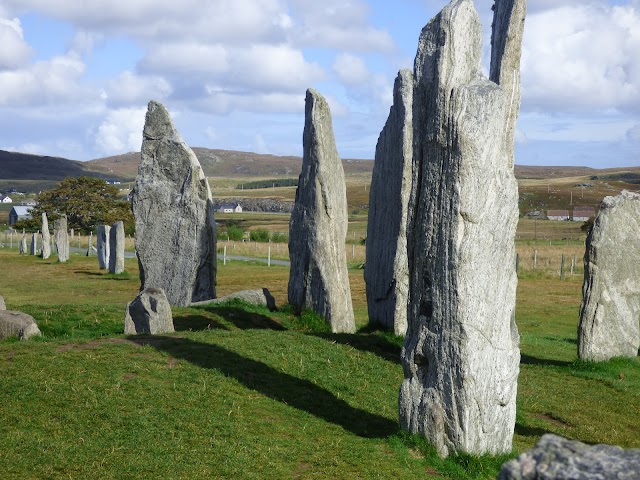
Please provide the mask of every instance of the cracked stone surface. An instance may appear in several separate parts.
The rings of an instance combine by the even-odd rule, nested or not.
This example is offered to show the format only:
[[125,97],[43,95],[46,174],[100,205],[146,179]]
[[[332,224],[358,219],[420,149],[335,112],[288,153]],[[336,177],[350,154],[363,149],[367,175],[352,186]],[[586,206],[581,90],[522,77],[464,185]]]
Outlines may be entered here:
[[100,269],[109,269],[109,259],[110,255],[109,244],[109,239],[110,225],[98,225],[96,235],[97,251],[97,255]]
[[409,291],[408,328],[402,352],[404,377],[399,396],[400,425],[409,432],[422,434],[444,457],[455,451],[476,454],[497,454],[511,451],[515,422],[517,382],[519,370],[519,336],[514,319],[517,279],[515,269],[515,233],[518,217],[518,191],[514,171],[514,130],[520,103],[520,54],[526,6],[524,0],[496,0],[494,8],[490,78],[485,78],[481,73],[482,28],[472,0],[454,0],[429,22],[421,33],[414,69],[413,128],[413,176],[409,210]]
[[58,261],[63,263],[69,261],[69,244],[68,223],[66,215],[63,215],[54,221],[54,240],[58,257]]
[[41,220],[42,224],[42,238],[41,255],[43,259],[48,259],[51,255],[51,237],[49,229],[47,214],[43,212]]

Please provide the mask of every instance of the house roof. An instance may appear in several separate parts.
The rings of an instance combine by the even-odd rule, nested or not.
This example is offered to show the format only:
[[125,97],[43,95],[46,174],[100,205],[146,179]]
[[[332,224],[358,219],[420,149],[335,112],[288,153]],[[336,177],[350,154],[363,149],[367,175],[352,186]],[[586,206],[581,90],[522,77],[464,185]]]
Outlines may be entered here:
[[595,213],[595,208],[592,206],[582,206],[580,207],[575,207],[573,212],[574,216],[576,215],[583,214],[585,215],[579,215],[582,216],[587,215],[592,217]]
[[30,215],[30,212],[33,207],[29,206],[15,206],[11,209],[19,216],[25,216]]
[[569,215],[569,211],[567,210],[551,210],[547,211],[547,217],[566,216],[568,217]]

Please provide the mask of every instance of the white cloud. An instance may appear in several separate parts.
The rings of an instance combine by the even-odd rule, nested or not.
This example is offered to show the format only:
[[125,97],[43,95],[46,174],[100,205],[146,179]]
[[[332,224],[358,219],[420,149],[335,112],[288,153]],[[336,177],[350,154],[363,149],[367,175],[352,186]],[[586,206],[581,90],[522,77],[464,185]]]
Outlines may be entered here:
[[0,50],[0,69],[9,69],[19,67],[25,64],[29,59],[33,52],[30,46],[24,41],[23,30],[19,19],[15,18],[11,20],[4,18],[0,18],[0,44],[2,47]]
[[95,135],[95,143],[98,151],[104,155],[110,155],[132,151],[139,151],[142,143],[142,135],[147,107],[143,108],[126,108],[110,111],[106,116],[98,128]]
[[640,110],[640,12],[632,5],[611,7],[588,4],[577,4],[543,11],[528,16],[526,22],[522,62],[523,108],[550,111],[586,111],[600,109]]
[[106,97],[110,105],[129,105],[145,103],[152,99],[159,100],[163,100],[171,94],[172,88],[168,81],[161,77],[157,76],[148,76],[138,75],[129,71],[123,71],[118,77],[107,82]]
[[386,75],[379,73],[375,73],[370,71],[365,62],[361,57],[347,53],[342,53],[336,56],[332,66],[334,72],[338,78],[346,87],[347,95],[356,102],[368,105],[370,109],[381,109],[386,112],[393,102],[393,87]]
[[333,70],[340,80],[347,85],[352,86],[360,86],[365,84],[369,79],[371,75],[364,61],[361,57],[346,53],[342,53],[335,58],[333,65]]
[[627,129],[626,135],[626,139],[632,142],[636,143],[640,143],[640,124],[636,124],[628,130]]

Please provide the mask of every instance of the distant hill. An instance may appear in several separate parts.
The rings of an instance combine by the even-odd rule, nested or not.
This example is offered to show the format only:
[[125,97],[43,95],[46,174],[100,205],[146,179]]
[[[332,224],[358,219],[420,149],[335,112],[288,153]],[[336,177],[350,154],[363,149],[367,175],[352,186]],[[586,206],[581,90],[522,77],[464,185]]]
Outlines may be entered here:
[[[297,177],[300,173],[302,158],[295,156],[280,156],[245,152],[194,147],[193,149],[206,175],[210,177],[228,177],[232,178],[253,177]],[[140,160],[140,152],[131,152],[125,154],[93,160],[86,162],[91,170],[131,179],[135,178]],[[371,174],[373,167],[373,161],[367,160],[342,159],[346,175],[358,174],[360,173]]]

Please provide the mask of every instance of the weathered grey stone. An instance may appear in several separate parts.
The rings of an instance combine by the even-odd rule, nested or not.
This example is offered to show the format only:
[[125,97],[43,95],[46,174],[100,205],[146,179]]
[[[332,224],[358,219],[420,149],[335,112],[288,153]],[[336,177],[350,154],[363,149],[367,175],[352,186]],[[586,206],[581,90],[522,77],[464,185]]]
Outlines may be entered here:
[[637,357],[640,346],[640,278],[638,274],[640,267],[640,244],[637,239],[640,229],[640,195],[624,190],[620,195],[604,199],[587,239],[586,246],[583,294],[578,333],[578,354],[581,359],[596,361],[604,361],[616,356]]
[[0,297],[0,310],[6,310],[6,305],[3,297],[1,295]]
[[185,143],[173,125],[167,111],[163,105],[152,101],[149,105],[143,134],[142,157],[132,195],[132,206],[136,224],[136,249],[140,266],[141,288],[155,287],[164,289],[171,305],[188,306],[191,302],[215,298],[216,268],[216,232],[210,189],[204,173],[194,153]]
[[48,259],[51,255],[51,237],[49,229],[47,215],[43,212],[41,217],[42,227],[42,238],[41,255],[43,259]]
[[24,229],[23,230],[22,235],[19,246],[19,253],[22,254],[27,254],[28,250],[26,235]]
[[262,289],[239,291],[216,299],[197,302],[193,302],[191,306],[223,303],[223,302],[235,299],[241,300],[252,305],[263,306],[267,307],[269,310],[273,311],[277,310],[275,300],[267,288],[262,288]]
[[288,289],[288,300],[298,314],[303,308],[309,308],[324,318],[331,326],[332,332],[355,332],[355,326],[346,259],[345,244],[348,222],[344,171],[336,148],[329,106],[321,95],[310,88],[306,94],[305,123],[303,138],[303,163],[296,194],[295,205],[290,219],[289,252],[291,262]]
[[33,317],[27,314],[18,311],[0,310],[0,339],[16,336],[21,340],[26,340],[33,336],[40,336],[41,333]]
[[109,273],[119,274],[124,272],[125,235],[124,228],[124,224],[121,220],[112,225],[109,231]]
[[38,233],[33,233],[32,236],[30,245],[29,254],[34,256],[38,254],[38,238],[40,235],[39,231]]
[[413,124],[412,120],[413,76],[410,70],[401,70],[396,79],[394,87],[394,102],[385,126],[380,135],[377,145],[370,192],[366,247],[365,277],[369,322],[381,325],[399,335],[405,335],[407,327],[407,310],[409,279],[408,275],[407,238],[408,209],[412,175],[412,158]]
[[96,236],[97,240],[97,253],[99,265],[99,269],[106,269],[109,267],[110,251],[109,244],[110,246],[110,231],[111,227],[107,225],[97,225],[97,232]]
[[161,334],[174,332],[173,318],[169,302],[163,289],[159,288],[147,288],[140,292],[138,296],[130,303],[126,306],[124,334]]
[[497,480],[556,480],[560,479],[583,480],[632,480],[640,478],[640,449],[633,449],[625,450],[617,446],[605,445],[587,445],[578,441],[568,440],[552,434],[545,434],[538,442],[535,447],[523,453],[519,457],[504,464]]
[[69,261],[69,237],[67,229],[68,224],[66,215],[61,215],[58,219],[54,221],[54,239],[58,256],[58,261],[63,263]]
[[513,135],[520,102],[519,87],[520,52],[525,11],[525,0],[496,0],[494,8],[490,81],[481,74],[481,51],[482,31],[478,15],[471,0],[454,0],[423,28],[415,61],[413,106],[414,158],[408,248],[410,288],[409,293],[408,328],[402,352],[404,375],[399,397],[400,424],[408,431],[424,435],[443,457],[454,451],[475,454],[510,452],[515,424],[517,380],[519,368],[519,336],[514,319],[516,286],[514,237],[518,216],[518,190],[514,174]]

